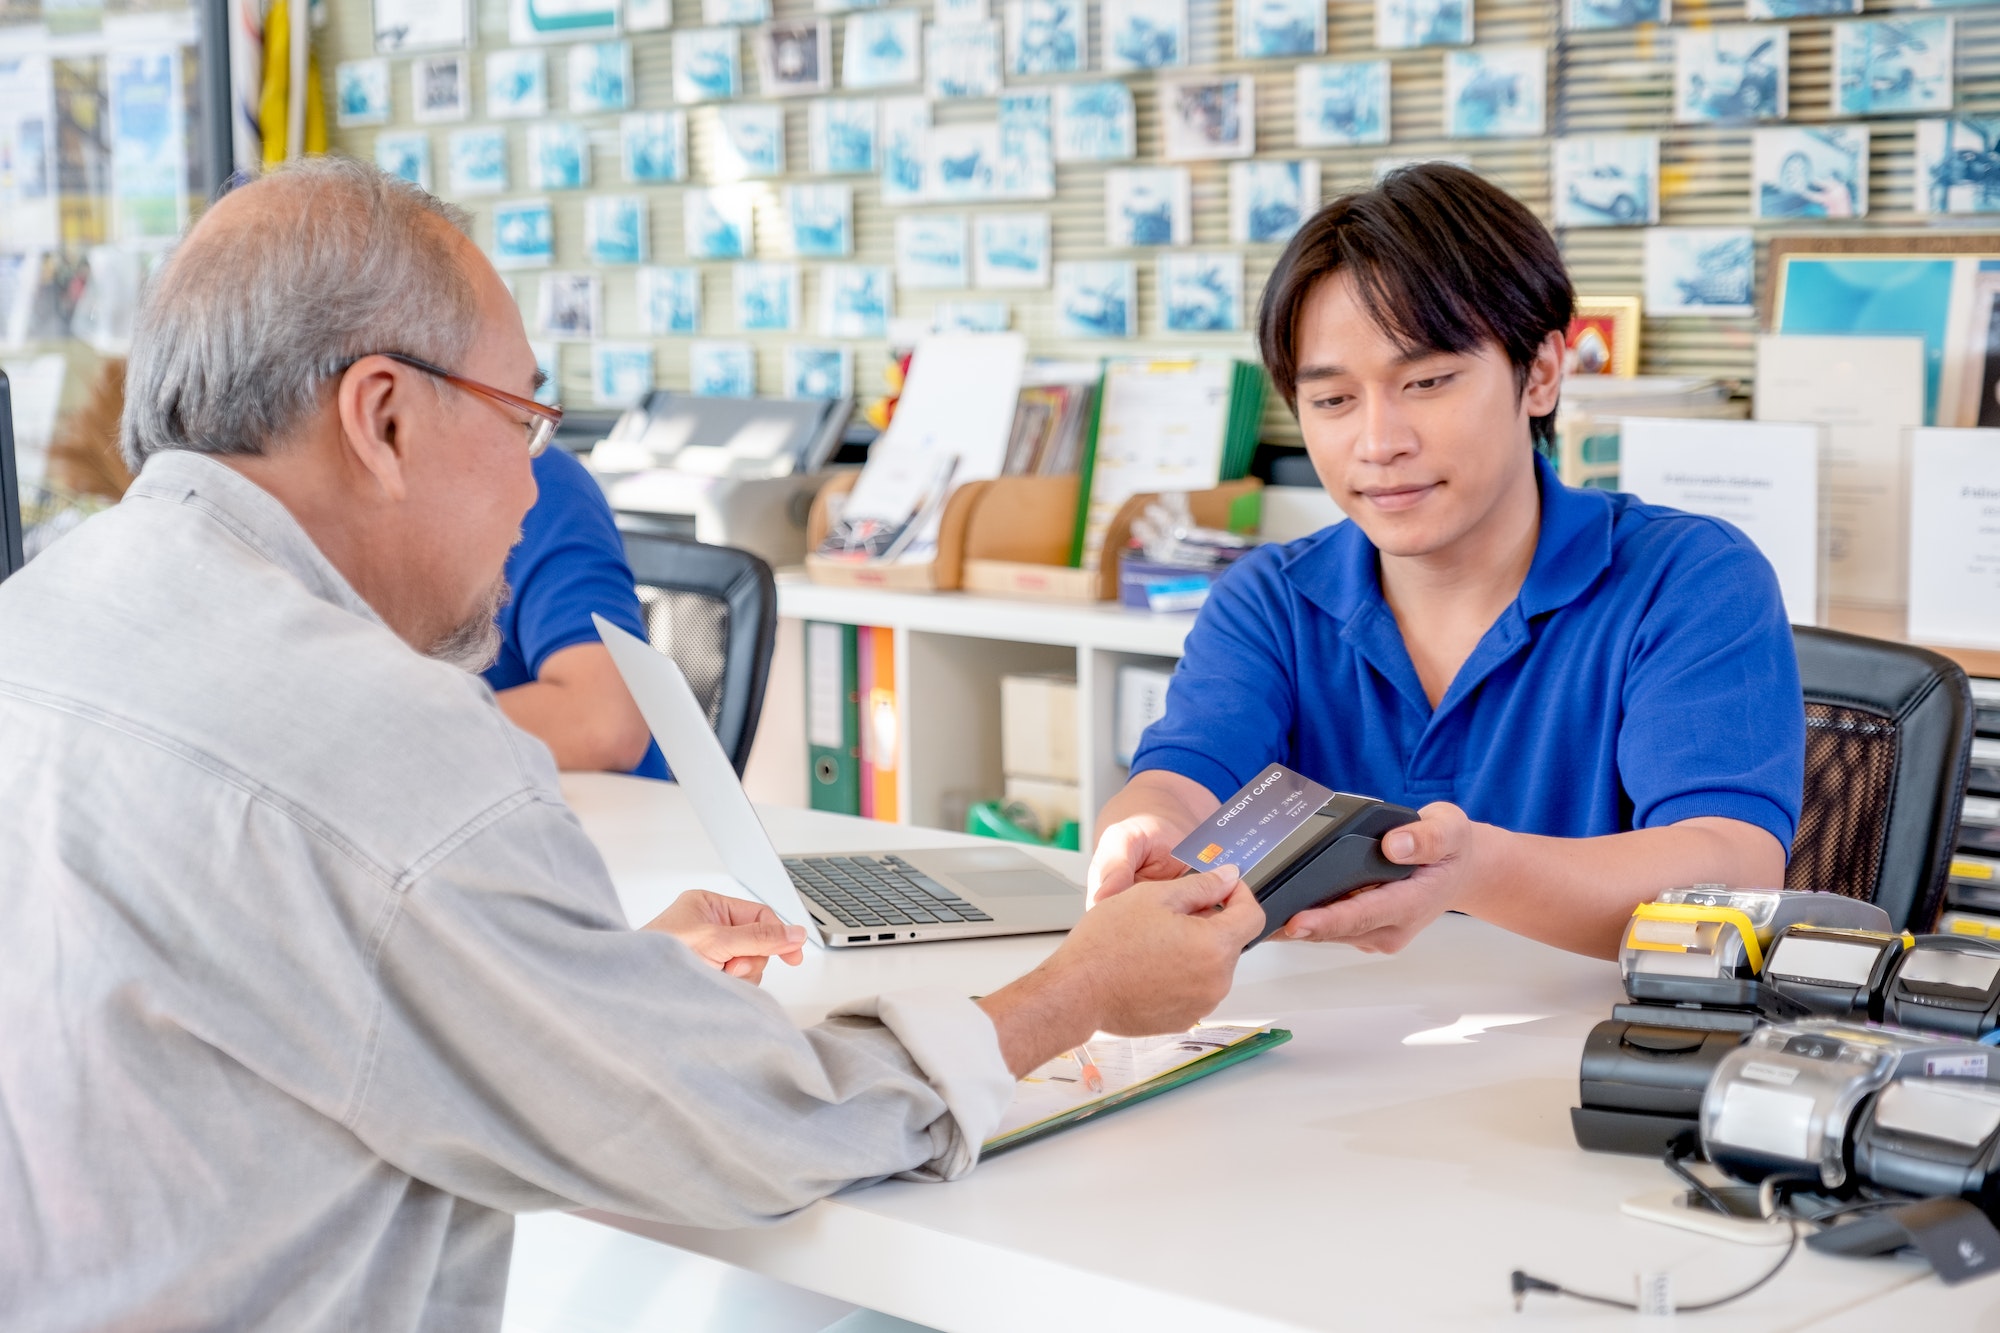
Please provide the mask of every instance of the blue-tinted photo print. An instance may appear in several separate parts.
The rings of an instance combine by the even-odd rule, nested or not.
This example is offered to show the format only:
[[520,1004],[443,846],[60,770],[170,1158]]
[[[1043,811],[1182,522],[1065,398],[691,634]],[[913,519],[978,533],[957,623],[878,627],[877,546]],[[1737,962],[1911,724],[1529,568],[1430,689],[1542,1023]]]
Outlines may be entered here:
[[1793,126],[1755,130],[1753,137],[1753,214],[1760,219],[1846,219],[1866,216],[1869,133],[1865,126],[1836,126]]
[[720,131],[716,141],[716,178],[725,181],[774,176],[784,173],[783,110],[775,104],[726,105],[716,111]]
[[740,37],[735,27],[675,31],[672,36],[672,75],[675,100],[685,104],[735,97],[740,86]]
[[1182,66],[1187,63],[1188,10],[1186,0],[1103,0],[1101,12],[1104,69],[1113,73]]
[[686,113],[678,110],[638,113],[622,117],[620,123],[621,162],[624,179],[632,184],[652,184],[682,182],[687,179],[687,136]]
[[920,82],[920,16],[915,10],[886,10],[855,14],[845,21],[843,86],[860,89],[896,87]]
[[494,267],[502,269],[546,267],[553,261],[553,231],[552,210],[548,200],[518,200],[497,204],[494,209]]
[[387,123],[391,114],[388,61],[379,59],[339,63],[336,68],[336,124],[345,127]]
[[1079,338],[1128,338],[1136,335],[1136,266],[1127,261],[1065,261],[1055,265],[1055,283],[1058,335]]
[[1589,227],[1648,225],[1658,221],[1658,137],[1643,135],[1593,135],[1558,140],[1553,153],[1553,185],[1555,222],[1558,227]]
[[777,263],[743,263],[735,266],[733,277],[735,310],[738,327],[747,332],[781,332],[793,330],[795,326],[799,287],[799,272],[796,265]]
[[383,172],[414,184],[427,191],[432,189],[430,136],[425,133],[385,133],[378,135],[375,145],[376,165]]
[[1241,328],[1242,282],[1242,256],[1237,252],[1217,253],[1187,253],[1162,256],[1157,263],[1162,331],[1179,333],[1236,331]]
[[1452,137],[1473,138],[1541,136],[1546,122],[1546,67],[1543,47],[1523,45],[1447,52],[1446,58],[1446,83],[1447,131]]
[[1320,163],[1308,160],[1239,162],[1231,165],[1230,180],[1231,240],[1237,243],[1280,244],[1287,242],[1309,216],[1318,210],[1320,199]]
[[1953,105],[1953,19],[1941,16],[1858,21],[1834,25],[1834,79],[1836,112],[1851,116],[1944,111]]
[[787,187],[787,197],[795,252],[802,257],[842,257],[852,253],[852,188],[845,185],[824,184]]
[[1005,0],[1006,63],[1011,74],[1021,76],[1076,72],[1082,68],[1087,48],[1085,0]]
[[569,110],[584,114],[623,110],[631,105],[631,46],[624,41],[579,44],[568,49],[567,63]]
[[828,337],[880,337],[886,334],[892,299],[891,270],[885,266],[830,264],[822,267],[820,276],[821,332]]
[[1568,0],[1568,26],[1573,30],[1596,30],[1629,27],[1644,24],[1667,24],[1671,18],[1670,0]]
[[1383,49],[1403,49],[1445,45],[1469,45],[1473,40],[1473,6],[1470,0],[1376,0],[1376,47]]
[[590,149],[587,134],[580,125],[567,122],[534,123],[528,127],[527,140],[530,181],[532,188],[548,190],[565,190],[587,188],[590,184]]
[[1051,220],[1047,213],[982,214],[974,218],[974,286],[981,288],[1045,288],[1049,284],[1051,268]]
[[1238,0],[1236,11],[1236,49],[1239,58],[1268,58],[1295,57],[1320,53],[1326,49],[1326,5],[1320,0]]
[[649,223],[646,199],[635,196],[594,196],[587,201],[585,216],[585,245],[587,257],[592,264],[601,266],[641,264],[647,259]]
[[701,321],[701,270],[690,267],[645,267],[638,271],[636,288],[640,330],[647,334],[657,336],[691,335],[699,333]]
[[1106,220],[1106,244],[1115,247],[1186,245],[1191,241],[1191,180],[1187,169],[1175,167],[1142,167],[1107,171],[1105,178]]
[[1390,138],[1389,100],[1390,64],[1387,60],[1321,62],[1300,65],[1295,72],[1296,136],[1301,147],[1327,147],[1388,143]]
[[861,174],[875,171],[878,111],[875,99],[840,99],[830,98],[813,101],[808,107],[808,140],[812,171],[818,174]]
[[653,350],[648,344],[599,342],[592,346],[592,373],[595,398],[598,406],[623,408],[635,406],[654,386]]
[[1862,0],[1747,0],[1746,17],[1753,20],[1780,20],[1857,13],[1861,12]]
[[896,219],[895,238],[898,283],[905,289],[960,289],[966,287],[968,274],[965,216],[958,214],[901,215]]
[[1741,316],[1754,314],[1754,234],[1747,228],[1653,228],[1644,234],[1644,305],[1647,315],[1680,315],[1695,314]]
[[752,397],[756,394],[754,350],[749,343],[728,341],[698,341],[690,345],[689,366],[690,392],[704,396]]
[[784,370],[787,395],[796,398],[836,399],[850,396],[852,392],[852,370],[851,351],[845,347],[798,345],[785,347]]
[[1131,160],[1136,154],[1135,108],[1130,88],[1121,81],[1058,84],[1054,97],[1055,144],[1053,153],[1057,161]]
[[1936,215],[2000,213],[2000,120],[1953,118],[1918,121],[1916,139],[1916,204],[1919,212]]
[[929,101],[922,97],[885,98],[880,104],[881,132],[879,156],[881,164],[880,197],[885,206],[921,202],[925,197],[926,175],[926,144],[930,123]]
[[454,132],[448,137],[450,182],[452,193],[460,195],[504,193],[508,187],[506,131],[498,128],[484,127]]
[[548,111],[546,53],[536,50],[500,50],[485,55],[486,114],[493,118],[530,118],[545,115]]
[[1675,120],[1679,123],[1736,123],[1784,119],[1788,110],[1789,80],[1788,28],[1775,25],[1724,25],[1705,29],[1680,31],[1675,34]]
[[747,258],[751,253],[753,241],[753,205],[751,196],[740,189],[710,189],[690,188],[684,192],[684,246],[689,258],[710,260]]

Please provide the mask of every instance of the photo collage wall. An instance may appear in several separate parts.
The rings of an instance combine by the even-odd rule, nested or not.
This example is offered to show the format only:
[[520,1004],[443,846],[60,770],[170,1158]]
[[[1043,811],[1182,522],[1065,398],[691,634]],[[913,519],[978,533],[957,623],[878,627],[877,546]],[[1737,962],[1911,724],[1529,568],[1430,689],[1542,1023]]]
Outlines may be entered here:
[[[1473,4],[1468,0],[1242,0],[925,0],[912,7],[826,8],[843,0],[569,0],[481,0],[471,12],[408,0],[375,0],[340,12],[323,41],[337,148],[373,160],[470,208],[478,240],[514,287],[538,353],[573,406],[620,406],[655,385],[713,393],[878,394],[886,350],[930,329],[1021,329],[1040,355],[1093,356],[1228,350],[1247,355],[1261,283],[1286,239],[1320,203],[1409,160],[1457,160],[1519,195],[1557,227],[1582,292],[1645,297],[1647,371],[1747,374],[1760,235],[2000,210],[1999,78],[1969,77],[1954,58],[1969,28],[2000,28],[1986,8],[1855,15],[1820,0],[1752,0],[1749,9],[1669,11],[1669,0]],[[1875,186],[1895,156],[1916,158],[1922,188]]]

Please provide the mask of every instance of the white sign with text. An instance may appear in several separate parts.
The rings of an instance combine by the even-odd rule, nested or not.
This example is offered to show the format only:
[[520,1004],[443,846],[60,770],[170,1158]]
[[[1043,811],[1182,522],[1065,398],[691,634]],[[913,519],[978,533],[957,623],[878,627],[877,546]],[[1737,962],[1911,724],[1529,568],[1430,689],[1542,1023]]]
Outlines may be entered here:
[[1908,635],[1913,641],[2000,649],[2000,429],[1938,429],[1912,431]]
[[1793,624],[1814,625],[1822,622],[1820,463],[1822,448],[1821,427],[1807,424],[1675,419],[1627,418],[1621,427],[1619,487],[1647,502],[1723,519],[1742,531],[1774,567],[1788,618]]

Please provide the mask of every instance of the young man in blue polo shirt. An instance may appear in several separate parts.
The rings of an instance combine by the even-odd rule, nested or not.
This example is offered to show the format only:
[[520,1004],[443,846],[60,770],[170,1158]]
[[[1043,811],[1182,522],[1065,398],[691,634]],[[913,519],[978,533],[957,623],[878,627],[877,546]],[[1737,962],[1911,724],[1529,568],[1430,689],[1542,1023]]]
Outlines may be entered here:
[[670,776],[662,756],[591,620],[594,612],[640,638],[646,637],[634,583],[610,507],[597,483],[579,461],[557,446],[534,458],[538,496],[523,522],[522,539],[510,554],[504,572],[512,593],[497,617],[503,640],[500,655],[484,674],[510,720],[548,745],[560,769],[616,771],[663,779]]
[[1446,910],[1458,910],[1572,951],[1610,955],[1633,906],[1676,884],[1780,885],[1803,786],[1804,714],[1792,642],[1772,569],[1743,535],[1726,523],[1562,484],[1533,446],[1551,436],[1573,294],[1553,238],[1521,204],[1474,174],[1427,163],[1329,205],[1296,234],[1265,289],[1258,337],[1273,382],[1295,412],[1318,476],[1351,521],[1247,556],[1214,590],[1186,644],[1163,719],[1146,732],[1129,784],[1103,808],[1090,885],[1098,897],[1182,871],[1169,849],[1273,759],[1332,787],[1420,808],[1422,821],[1383,840],[1389,859],[1421,868],[1411,877],[1293,917],[1284,935],[1394,952]]

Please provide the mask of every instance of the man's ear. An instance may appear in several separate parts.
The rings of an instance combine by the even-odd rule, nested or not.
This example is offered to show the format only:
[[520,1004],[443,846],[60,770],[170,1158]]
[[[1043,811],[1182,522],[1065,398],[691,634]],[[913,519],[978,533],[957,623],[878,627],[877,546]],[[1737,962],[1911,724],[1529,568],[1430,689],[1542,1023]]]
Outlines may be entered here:
[[1565,333],[1553,330],[1538,350],[1528,369],[1526,384],[1522,396],[1527,415],[1532,418],[1546,415],[1555,410],[1560,396],[1567,345]]
[[401,374],[394,363],[382,357],[364,357],[348,369],[337,386],[336,399],[343,443],[351,460],[371,475],[389,499],[401,502],[408,494],[404,470],[407,435],[408,376]]

